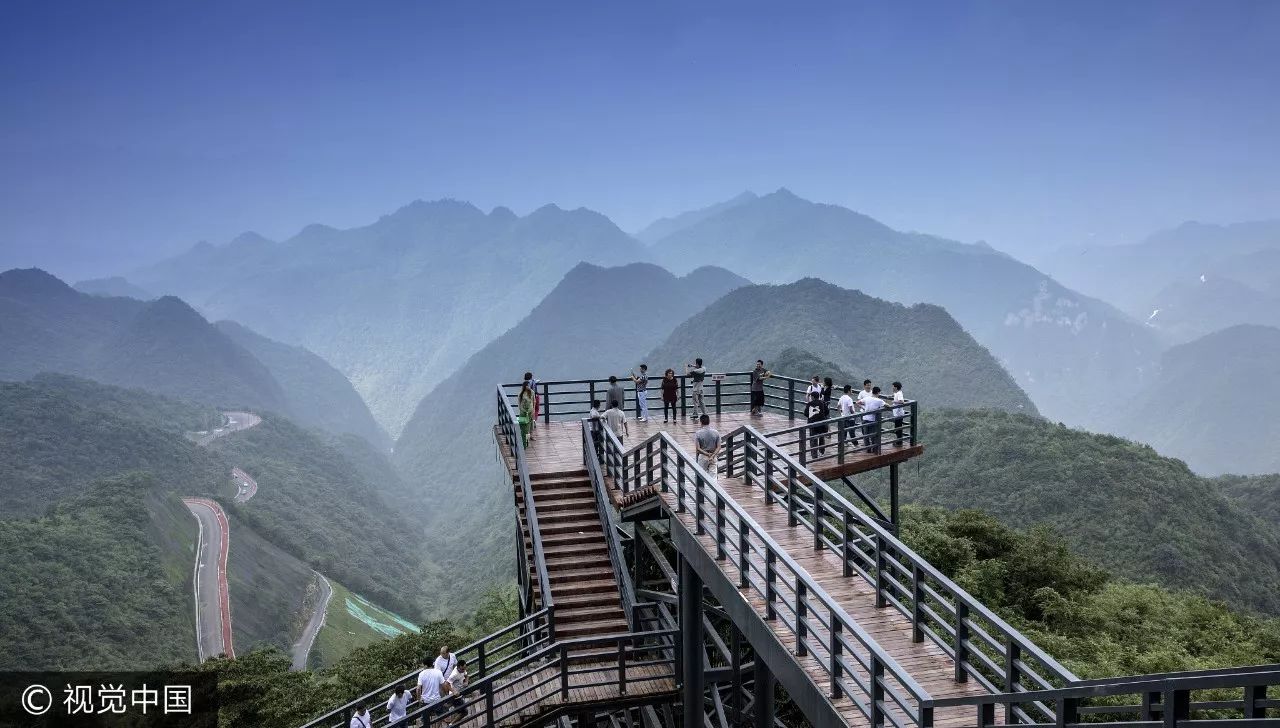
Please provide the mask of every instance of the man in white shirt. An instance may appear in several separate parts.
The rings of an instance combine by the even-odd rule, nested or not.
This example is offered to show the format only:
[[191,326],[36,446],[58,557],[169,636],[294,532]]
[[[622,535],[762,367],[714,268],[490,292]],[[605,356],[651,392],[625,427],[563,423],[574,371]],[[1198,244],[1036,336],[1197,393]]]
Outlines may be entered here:
[[464,660],[457,660],[457,666],[449,672],[448,681],[452,693],[454,697],[450,699],[451,706],[450,710],[451,714],[448,720],[452,725],[463,721],[467,716],[464,699],[460,695],[467,685],[469,678]]
[[[905,441],[906,434],[903,429],[904,415],[905,409],[896,405],[893,409],[895,444],[896,447],[902,447]],[[891,384],[893,391],[893,401],[895,405],[899,403],[905,402],[905,396],[902,390],[902,383],[895,381]]]
[[718,483],[718,476],[717,455],[720,448],[720,434],[715,428],[711,427],[709,415],[703,414],[700,418],[701,428],[694,433],[694,441],[696,452],[696,461],[710,476],[712,484]]
[[862,400],[862,408],[865,413],[863,417],[863,423],[864,435],[869,452],[878,453],[878,432],[880,425],[877,419],[877,412],[885,407],[885,401],[879,397],[880,387],[874,387],[869,396]]
[[349,724],[349,728],[372,728],[373,719],[368,709],[364,705],[360,705],[355,708],[355,712]]
[[864,379],[862,390],[860,390],[857,396],[857,401],[860,409],[862,404],[868,397],[872,396],[872,381],[869,379]]
[[[843,386],[843,392],[838,401],[838,409],[842,418],[847,418],[854,414],[856,407],[855,401],[852,395],[852,389],[851,385],[847,384]],[[838,431],[843,438],[847,438],[851,429],[855,432],[854,439],[856,445],[856,425],[846,420],[838,423]]]
[[449,676],[457,665],[457,658],[449,650],[448,645],[444,645],[440,648],[439,655],[435,658],[434,667],[441,672],[442,676]]
[[388,713],[388,724],[389,728],[396,726],[397,722],[405,720],[407,715],[407,707],[413,698],[411,692],[405,690],[404,686],[397,686],[393,694],[389,699],[386,705],[386,709]]
[[625,415],[620,408],[621,403],[615,400],[610,403],[610,407],[604,412],[603,417],[606,425],[609,429],[618,439],[620,443],[625,443],[625,437],[629,432],[627,420]]
[[422,667],[417,680],[417,699],[426,706],[430,706],[426,712],[427,718],[439,714],[443,706],[439,705],[442,695],[442,690],[447,690],[444,676],[440,670],[436,668],[428,658],[423,658]]

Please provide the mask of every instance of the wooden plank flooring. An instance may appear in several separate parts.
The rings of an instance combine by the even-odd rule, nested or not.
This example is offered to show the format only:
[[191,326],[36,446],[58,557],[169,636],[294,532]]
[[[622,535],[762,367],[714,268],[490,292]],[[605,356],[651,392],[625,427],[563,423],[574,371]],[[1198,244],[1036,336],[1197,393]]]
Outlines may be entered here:
[[[617,664],[603,663],[572,664],[567,701],[561,694],[559,665],[552,665],[514,679],[495,692],[494,701],[495,725],[515,726],[528,719],[569,705],[585,708],[594,705],[605,705],[622,697],[658,696],[674,693],[676,686],[669,667],[645,666],[626,668],[627,690],[625,696],[621,695],[615,686],[618,680]],[[478,703],[470,707],[468,718],[454,725],[481,727],[487,725],[483,699]]]

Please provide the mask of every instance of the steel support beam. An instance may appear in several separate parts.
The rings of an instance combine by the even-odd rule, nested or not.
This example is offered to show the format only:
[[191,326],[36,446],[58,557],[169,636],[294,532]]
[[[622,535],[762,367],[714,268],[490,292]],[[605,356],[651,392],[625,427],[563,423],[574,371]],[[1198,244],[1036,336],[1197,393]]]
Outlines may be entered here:
[[678,591],[681,639],[683,726],[701,726],[703,722],[704,665],[703,652],[703,581],[685,558],[679,560],[679,587]]
[[753,689],[753,728],[773,728],[775,723],[775,689],[776,681],[768,666],[763,660],[757,659],[755,663]]

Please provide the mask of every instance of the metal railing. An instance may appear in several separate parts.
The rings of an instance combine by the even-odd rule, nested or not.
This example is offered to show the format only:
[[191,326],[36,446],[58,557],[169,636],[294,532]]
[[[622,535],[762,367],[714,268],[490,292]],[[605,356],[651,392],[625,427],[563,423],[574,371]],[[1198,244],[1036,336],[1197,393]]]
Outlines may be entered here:
[[582,419],[582,441],[585,465],[591,482],[598,512],[612,567],[618,579],[623,610],[627,616],[631,629],[637,629],[637,625],[633,618],[634,594],[629,570],[625,561],[623,547],[618,536],[618,525],[607,493],[607,489],[596,443],[598,436],[603,436],[602,430],[606,430],[601,420]]
[[[815,550],[828,549],[841,557],[845,577],[858,576],[874,587],[877,607],[892,607],[911,621],[913,642],[930,639],[955,661],[955,680],[962,682],[972,678],[993,694],[1058,688],[1079,680],[1076,676],[904,544],[877,520],[860,510],[767,437],[749,426],[743,426],[726,436],[727,475],[733,477],[738,466],[746,484],[762,489],[766,503],[777,503],[786,510],[789,525],[803,527],[811,533]],[[1015,706],[1006,717],[1007,722],[1035,722]],[[1041,713],[1051,717],[1045,706],[1031,703]],[[741,449],[741,459],[733,454]]]
[[676,513],[692,513],[694,535],[710,534],[716,546],[715,558],[726,563],[725,572],[737,574],[739,587],[759,595],[765,606],[765,620],[782,624],[794,639],[798,657],[814,655],[824,674],[826,686],[832,697],[848,697],[873,725],[931,726],[933,719],[929,693],[852,618],[769,534],[767,530],[752,519],[666,432],[659,432],[637,446],[633,453],[652,447],[657,454],[653,464],[628,472],[627,477],[654,481],[663,492],[674,492]]
[[677,630],[656,630],[616,635],[563,640],[537,651],[520,662],[491,673],[483,679],[470,681],[466,687],[453,696],[433,705],[420,705],[408,713],[405,725],[411,725],[421,718],[424,727],[441,726],[471,718],[479,718],[482,725],[495,725],[539,713],[572,710],[575,704],[589,704],[625,699],[641,684],[670,679],[673,691],[678,670],[673,646],[678,638]]
[[537,573],[537,586],[540,599],[539,608],[549,610],[548,618],[554,627],[554,603],[537,513],[521,435],[515,411],[499,386],[497,390],[497,416],[499,432],[512,453],[523,502],[526,526],[529,532],[532,554],[524,553],[522,538],[517,537],[519,553],[526,559],[531,558],[531,562],[522,564],[520,569],[521,597],[526,612],[532,610],[532,593],[534,586],[530,581],[529,572]]
[[855,458],[880,454],[884,451],[917,445],[917,401],[908,401],[887,403],[884,409],[835,417],[825,420],[772,430],[764,433],[774,444],[793,455],[801,464],[805,466],[843,464]]
[[[1022,706],[1044,706],[1050,712],[1043,721],[1019,720],[1025,726],[1163,726],[1169,728],[1184,726],[1280,726],[1280,701],[1271,690],[1280,689],[1280,664],[1261,666],[1147,676],[1120,677],[1083,682],[1057,689],[933,700],[934,707],[973,707],[976,711],[974,725],[983,728],[996,724],[996,707],[1004,706],[1005,712],[1025,716]],[[1086,700],[1097,704],[1085,705]]]
[[[539,382],[536,388],[540,407],[539,417],[545,424],[556,420],[579,419],[588,414],[594,399],[607,406],[607,394],[610,384],[607,378],[564,380]],[[751,371],[708,373],[703,383],[703,399],[706,412],[715,415],[744,410],[750,406]],[[805,399],[804,394],[808,381],[774,374],[763,382],[764,409],[784,415],[791,419],[804,418]],[[693,381],[690,375],[676,374],[679,388],[677,404],[680,416],[691,416],[695,410]],[[647,394],[651,413],[661,409],[661,374],[652,374],[649,379]],[[635,388],[627,375],[618,379],[624,390],[623,410],[637,408]],[[517,402],[522,385],[517,383],[499,385],[510,404]]]
[[[549,609],[543,609],[519,620],[454,652],[458,659],[467,663],[473,678],[479,678],[520,663],[554,642]],[[398,686],[408,690],[414,688],[419,671],[414,670],[327,713],[306,723],[302,728],[348,728],[354,709],[361,704],[369,707],[376,724],[387,722],[386,703]]]

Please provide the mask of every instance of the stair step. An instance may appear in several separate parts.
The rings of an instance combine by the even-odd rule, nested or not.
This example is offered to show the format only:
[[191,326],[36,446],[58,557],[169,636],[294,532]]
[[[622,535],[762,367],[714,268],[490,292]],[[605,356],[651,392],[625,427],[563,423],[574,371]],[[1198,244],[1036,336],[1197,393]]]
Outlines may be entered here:
[[552,591],[555,602],[557,613],[563,608],[567,609],[585,607],[603,607],[618,608],[620,603],[618,595],[614,592],[609,591],[576,593],[571,592],[567,586],[563,589],[553,584]]
[[544,539],[550,536],[559,534],[583,532],[594,530],[598,538],[602,538],[603,534],[598,518],[589,517],[584,519],[546,524],[541,524],[540,531]]
[[561,479],[583,479],[587,478],[588,474],[585,468],[581,468],[572,470],[538,473],[531,473],[530,478],[531,482]]
[[578,520],[593,520],[598,524],[600,523],[599,514],[592,501],[591,507],[580,507],[569,509],[555,509],[544,511],[539,505],[538,520],[540,525],[544,524]]
[[620,617],[616,618],[592,621],[561,623],[557,614],[556,634],[558,638],[567,638],[596,635],[623,633],[627,632],[629,627],[626,621]]
[[576,594],[603,591],[610,591],[617,592],[619,587],[611,568],[600,568],[569,569],[556,571],[549,570],[549,575],[554,593]]
[[[558,501],[542,502],[535,499],[535,505],[537,509],[540,521],[544,513],[548,514],[561,511],[575,511],[584,510],[582,505],[585,501],[581,502],[575,501]],[[592,510],[594,510],[594,498],[590,501],[592,504]]]
[[588,622],[617,619],[625,621],[624,615],[617,603],[606,605],[562,606],[557,600],[555,611],[555,620],[557,625],[567,623]]
[[544,533],[542,539],[544,550],[559,546],[570,545],[585,545],[598,544],[603,537],[598,527],[595,532],[587,531],[573,531],[565,533],[549,534]]
[[547,501],[570,500],[576,500],[589,501],[594,503],[595,499],[593,489],[589,488],[550,488],[535,490],[535,502],[540,503]]

